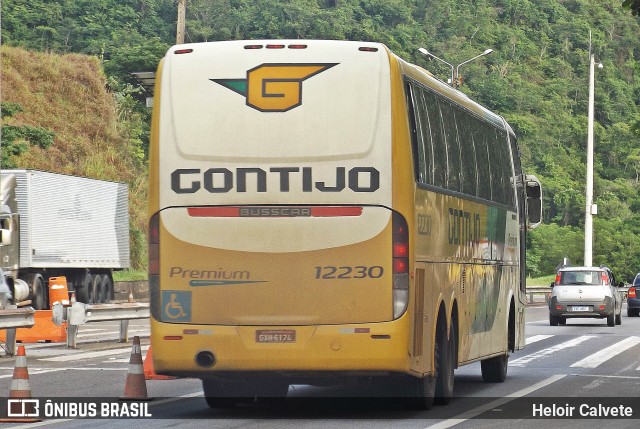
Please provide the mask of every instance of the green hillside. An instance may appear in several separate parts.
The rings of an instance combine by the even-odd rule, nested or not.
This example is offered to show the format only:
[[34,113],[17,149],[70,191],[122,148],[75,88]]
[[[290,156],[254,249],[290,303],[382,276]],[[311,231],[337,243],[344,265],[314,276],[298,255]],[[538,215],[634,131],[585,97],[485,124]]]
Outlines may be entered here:
[[[577,264],[582,263],[586,160],[589,41],[591,31],[591,50],[604,68],[596,70],[595,113],[595,199],[600,211],[594,222],[594,264],[607,264],[627,279],[640,270],[640,30],[640,18],[622,6],[625,0],[187,0],[186,42],[265,38],[307,38],[381,41],[404,58],[425,67],[444,80],[451,74],[449,67],[437,61],[429,61],[416,50],[421,46],[455,66],[492,47],[494,53],[460,67],[464,82],[462,91],[505,117],[517,132],[527,171],[537,175],[543,182],[545,224],[529,235],[528,272],[534,276],[549,274],[564,256]],[[145,165],[145,149],[148,142],[148,112],[129,72],[154,70],[159,59],[175,40],[176,8],[175,0],[81,0],[53,3],[46,0],[16,0],[2,2],[2,43],[32,51],[87,54],[95,59],[95,66],[104,70],[103,87],[107,86],[116,96],[117,125],[111,130],[134,152],[131,161],[138,171]],[[99,151],[85,158],[61,146],[77,144],[73,138],[63,140],[56,133],[55,144],[47,149],[34,148],[18,157],[23,164],[46,156],[60,161],[59,169],[81,168],[92,174],[109,174],[111,166],[92,164]],[[32,125],[49,126],[34,113]],[[96,147],[116,148],[93,139]],[[26,109],[15,118],[33,114]],[[637,9],[638,1],[625,2]]]

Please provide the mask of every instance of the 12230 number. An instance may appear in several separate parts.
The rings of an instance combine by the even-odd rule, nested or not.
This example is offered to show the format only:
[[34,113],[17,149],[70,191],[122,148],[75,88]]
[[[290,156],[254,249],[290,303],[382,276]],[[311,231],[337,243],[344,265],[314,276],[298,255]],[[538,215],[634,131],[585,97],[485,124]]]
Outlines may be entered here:
[[342,266],[338,267],[332,266],[315,266],[315,279],[359,279],[370,278],[377,279],[382,277],[384,273],[384,268],[380,266],[373,266],[369,267],[365,266]]

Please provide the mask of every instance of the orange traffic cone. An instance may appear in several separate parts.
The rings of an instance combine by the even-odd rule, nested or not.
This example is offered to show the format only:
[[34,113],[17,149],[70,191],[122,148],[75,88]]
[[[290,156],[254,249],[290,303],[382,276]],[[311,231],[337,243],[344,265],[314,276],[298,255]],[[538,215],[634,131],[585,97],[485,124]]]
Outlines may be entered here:
[[7,418],[0,418],[0,422],[5,423],[11,422],[15,423],[24,422],[28,423],[42,421],[38,418],[32,418],[40,416],[36,404],[37,400],[32,400],[25,348],[23,345],[19,345],[17,351],[13,376],[10,389],[7,413]]
[[122,397],[119,398],[122,400],[150,400],[149,396],[148,398],[143,366],[139,336],[133,336],[132,350],[129,363],[129,369],[125,385],[124,393]]
[[154,370],[152,351],[152,348],[150,344],[145,357],[144,362],[144,375],[146,380],[152,379],[159,380],[167,380],[176,379],[177,377],[172,376],[160,375],[156,374]]
[[16,356],[15,364],[9,397],[12,398],[32,398],[31,393],[25,348],[23,345],[19,345]]

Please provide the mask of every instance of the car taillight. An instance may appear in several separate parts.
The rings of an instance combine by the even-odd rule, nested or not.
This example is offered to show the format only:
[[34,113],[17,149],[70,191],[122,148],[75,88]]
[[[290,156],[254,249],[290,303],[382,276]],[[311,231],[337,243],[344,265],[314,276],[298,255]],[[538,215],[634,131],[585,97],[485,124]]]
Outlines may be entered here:
[[159,213],[155,213],[151,218],[149,222],[148,239],[148,277],[150,300],[150,308],[151,316],[157,320],[160,320],[160,298],[159,281],[160,263],[159,252],[160,230]]
[[401,317],[406,311],[409,299],[409,236],[407,223],[403,216],[398,213],[394,212],[392,220],[392,228],[393,278],[393,315],[394,319]]
[[628,291],[628,297],[631,298],[636,298],[636,288],[634,287],[630,287]]

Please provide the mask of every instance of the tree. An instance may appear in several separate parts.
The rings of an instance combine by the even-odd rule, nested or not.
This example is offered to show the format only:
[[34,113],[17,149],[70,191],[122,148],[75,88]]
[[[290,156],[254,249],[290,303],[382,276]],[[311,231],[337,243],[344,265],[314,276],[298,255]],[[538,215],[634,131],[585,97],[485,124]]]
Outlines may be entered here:
[[53,144],[54,132],[41,127],[8,125],[4,123],[6,118],[9,118],[22,111],[22,107],[16,103],[4,102],[0,104],[0,110],[3,123],[1,128],[2,140],[2,168],[15,168],[14,157],[27,151],[30,145],[35,145],[46,148]]
[[632,13],[634,16],[638,16],[640,13],[640,0],[627,0],[623,1],[622,6],[627,9],[630,9]]

